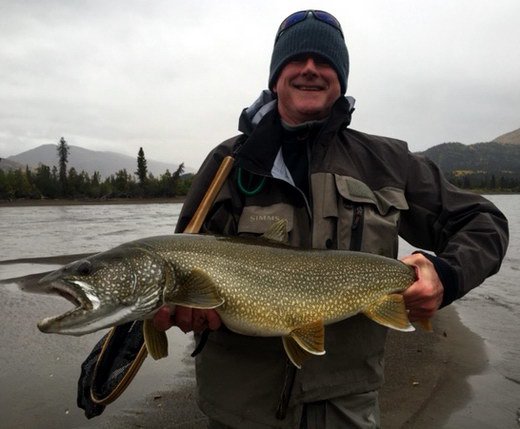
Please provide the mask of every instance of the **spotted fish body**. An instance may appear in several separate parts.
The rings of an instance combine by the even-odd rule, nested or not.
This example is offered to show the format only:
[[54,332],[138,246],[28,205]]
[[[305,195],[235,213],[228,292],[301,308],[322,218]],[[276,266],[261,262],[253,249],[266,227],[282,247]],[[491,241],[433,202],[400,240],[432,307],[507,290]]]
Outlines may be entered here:
[[150,318],[162,304],[190,306],[196,308],[215,308],[225,325],[237,333],[254,336],[281,336],[286,350],[295,365],[300,366],[309,354],[324,354],[323,333],[325,325],[362,313],[379,323],[399,330],[413,330],[407,318],[401,293],[416,280],[414,269],[398,261],[380,256],[358,252],[322,250],[301,250],[260,240],[202,235],[176,234],[172,236],[152,237],[124,244],[106,252],[72,263],[42,279],[39,283],[52,292],[59,293],[78,304],[77,308],[63,315],[43,320],[38,326],[42,331],[76,335],[80,335],[132,320]]

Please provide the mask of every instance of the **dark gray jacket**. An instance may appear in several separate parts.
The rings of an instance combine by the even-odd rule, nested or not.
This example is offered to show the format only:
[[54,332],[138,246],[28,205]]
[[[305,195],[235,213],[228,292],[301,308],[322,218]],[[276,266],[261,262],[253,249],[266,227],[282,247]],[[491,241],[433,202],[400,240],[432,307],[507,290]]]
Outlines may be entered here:
[[[405,143],[398,140],[365,134],[348,128],[352,107],[345,98],[340,98],[334,106],[331,116],[308,142],[301,156],[307,156],[308,186],[305,192],[297,188],[283,160],[281,146],[286,136],[274,104],[264,110],[258,123],[250,120],[265,103],[241,115],[241,129],[245,134],[227,140],[211,152],[194,180],[179,219],[176,231],[182,231],[190,219],[224,156],[235,153],[236,166],[217,198],[204,224],[203,231],[230,235],[263,233],[276,218],[288,219],[290,244],[297,247],[350,249],[397,257],[398,235],[419,248],[433,252],[438,256],[430,256],[445,287],[443,306],[460,297],[498,271],[507,247],[508,237],[507,220],[493,204],[478,195],[461,190],[448,183],[432,162],[409,152]],[[288,416],[283,422],[274,418],[284,378],[286,359],[280,339],[247,337],[235,334],[224,328],[211,334],[208,344],[197,359],[199,406],[212,417],[235,427],[297,427],[303,403],[378,389],[383,381],[383,360],[386,329],[361,315],[326,327],[326,355],[312,358],[297,375]]]

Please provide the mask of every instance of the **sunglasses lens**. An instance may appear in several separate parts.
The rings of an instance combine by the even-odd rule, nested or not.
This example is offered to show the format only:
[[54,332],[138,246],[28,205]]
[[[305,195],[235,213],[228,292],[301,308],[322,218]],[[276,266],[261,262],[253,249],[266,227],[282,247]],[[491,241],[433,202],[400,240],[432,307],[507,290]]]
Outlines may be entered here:
[[292,14],[283,21],[280,26],[278,31],[278,35],[283,31],[288,28],[305,19],[308,13],[308,11],[300,11]]
[[280,36],[285,30],[298,23],[306,19],[309,13],[312,13],[315,18],[332,26],[338,30],[343,38],[343,33],[339,21],[333,16],[327,12],[319,10],[305,10],[303,11],[295,12],[285,19],[281,24],[279,28],[276,36],[275,41],[276,42]]
[[322,11],[318,10],[311,11],[315,17],[323,22],[324,22],[332,26],[341,31],[341,26],[338,20],[333,16],[327,12]]

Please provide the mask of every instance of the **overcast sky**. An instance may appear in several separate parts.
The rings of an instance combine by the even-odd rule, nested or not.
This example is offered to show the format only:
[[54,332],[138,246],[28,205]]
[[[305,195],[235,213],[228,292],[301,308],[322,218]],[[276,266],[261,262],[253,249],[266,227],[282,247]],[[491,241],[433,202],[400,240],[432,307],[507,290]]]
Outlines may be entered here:
[[63,135],[69,144],[97,150],[109,150],[136,156],[139,148],[143,147],[147,158],[185,164],[196,169],[212,147],[237,132],[238,117],[242,109],[252,103],[266,85],[273,42],[278,25],[287,15],[297,10],[314,7],[329,11],[339,19],[345,32],[351,65],[347,93],[357,99],[352,128],[407,140],[412,151],[418,151],[446,141],[457,141],[468,144],[489,140],[520,127],[520,0],[379,0],[297,1],[269,0],[147,0],[76,1],[72,0],[0,0],[0,157],[7,157],[46,143],[57,143]]

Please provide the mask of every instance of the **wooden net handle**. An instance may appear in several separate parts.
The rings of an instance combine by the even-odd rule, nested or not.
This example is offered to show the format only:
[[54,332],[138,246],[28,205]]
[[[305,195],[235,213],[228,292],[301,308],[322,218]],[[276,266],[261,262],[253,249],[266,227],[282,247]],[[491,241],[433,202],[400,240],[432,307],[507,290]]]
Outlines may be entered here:
[[231,156],[226,156],[220,165],[209,187],[197,209],[186,228],[184,229],[183,233],[198,233],[208,213],[210,208],[219,192],[223,184],[227,178],[231,170],[234,163],[234,158]]

